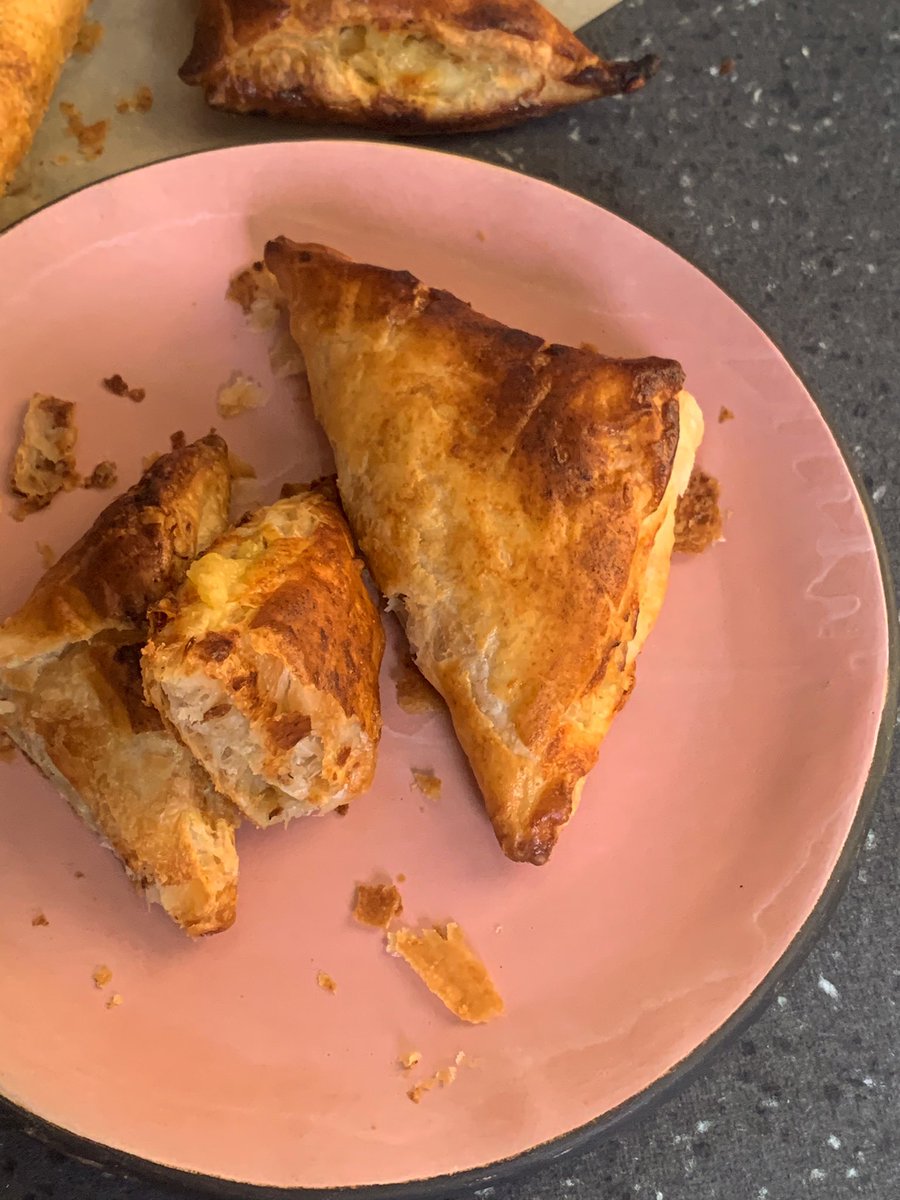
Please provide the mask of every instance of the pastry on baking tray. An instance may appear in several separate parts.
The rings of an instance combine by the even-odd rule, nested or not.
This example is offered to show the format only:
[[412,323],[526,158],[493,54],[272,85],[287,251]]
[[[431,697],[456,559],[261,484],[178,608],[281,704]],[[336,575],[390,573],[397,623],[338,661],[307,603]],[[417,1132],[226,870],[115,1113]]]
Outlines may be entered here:
[[11,179],[18,165],[29,149],[35,133],[46,111],[63,66],[72,50],[90,0],[0,0],[0,197]]
[[216,787],[258,825],[264,826],[310,813],[328,811],[370,786],[381,728],[378,677],[385,640],[379,616],[362,579],[362,568],[332,485],[317,485],[262,509],[219,538],[191,568],[179,591],[151,614],[152,633],[142,657],[146,694],[211,775]]
[[601,60],[535,0],[444,0],[259,0],[201,0],[193,47],[180,73],[185,82],[202,86],[209,105],[238,112],[259,112],[306,122],[349,124],[404,134],[493,129],[590,99],[638,90],[655,71],[659,61],[651,55],[636,62]]
[[44,575],[22,607],[0,627],[0,725],[65,796],[73,808],[119,857],[132,879],[186,931],[196,935],[226,929],[234,920],[238,866],[234,841],[237,813],[214,791],[206,775],[143,699],[140,658],[148,608],[181,581],[191,561],[225,527],[231,487],[225,442],[213,435],[160,457],[136,485],[105,509],[88,532]]
[[449,293],[428,288],[410,274],[359,264],[332,250],[279,238],[266,248],[266,261],[288,299],[292,332],[305,358],[314,408],[333,446],[343,507],[378,586],[403,622],[417,666],[444,697],[502,847],[512,859],[544,863],[578,802],[584,778],[596,760],[600,744],[633,685],[636,657],[662,604],[669,570],[677,497],[687,487],[703,421],[677,363],[661,359],[617,360],[590,351],[555,345],[482,316]]

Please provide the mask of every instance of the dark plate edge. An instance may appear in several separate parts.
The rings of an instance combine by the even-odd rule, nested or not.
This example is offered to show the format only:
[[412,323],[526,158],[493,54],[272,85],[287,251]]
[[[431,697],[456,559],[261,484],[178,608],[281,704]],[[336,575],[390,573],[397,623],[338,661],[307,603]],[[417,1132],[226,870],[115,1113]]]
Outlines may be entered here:
[[[866,516],[875,544],[884,595],[888,630],[888,667],[885,697],[872,760],[853,823],[833,871],[814,908],[770,972],[737,1010],[709,1037],[669,1071],[629,1100],[571,1132],[504,1160],[465,1171],[401,1183],[328,1188],[288,1188],[254,1185],[164,1166],[88,1139],[47,1121],[0,1095],[0,1115],[33,1137],[83,1163],[105,1170],[227,1200],[436,1200],[496,1184],[543,1167],[633,1123],[671,1098],[698,1077],[715,1055],[752,1024],[786,980],[802,965],[831,917],[843,893],[869,825],[890,760],[900,688],[896,600],[887,550],[874,508],[843,439],[803,377],[755,313],[735,301],[719,282],[687,263],[742,310],[769,339],[812,398],[844,461]],[[228,153],[260,144],[252,142],[167,156],[85,184],[23,216],[0,231],[0,238],[17,226],[78,193],[119,177],[164,163],[205,154]],[[603,207],[571,191],[531,175],[529,180],[598,208]],[[462,152],[421,147],[400,147],[388,142],[392,149],[470,158]],[[473,158],[479,165],[523,178],[519,172]],[[264,145],[295,145],[310,138],[268,142]],[[681,255],[652,234],[639,230],[677,255]],[[628,225],[627,219],[611,214]]]

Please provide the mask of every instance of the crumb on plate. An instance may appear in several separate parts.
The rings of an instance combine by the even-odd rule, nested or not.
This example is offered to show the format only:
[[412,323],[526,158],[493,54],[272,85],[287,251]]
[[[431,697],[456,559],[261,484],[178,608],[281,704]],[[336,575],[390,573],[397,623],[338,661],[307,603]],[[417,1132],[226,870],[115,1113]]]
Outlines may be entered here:
[[398,1062],[401,1068],[405,1070],[410,1070],[416,1066],[422,1060],[422,1055],[420,1051],[416,1050],[412,1050],[400,1056]]
[[116,109],[119,114],[123,115],[131,113],[147,113],[153,108],[154,97],[152,89],[146,85],[141,85],[136,90],[132,97],[122,97],[116,104]]
[[45,543],[36,542],[35,545],[37,551],[41,558],[45,568],[50,568],[56,560],[56,553],[50,545]]
[[113,993],[106,1001],[106,1009],[112,1009],[119,1006],[123,1003],[123,998],[121,994],[117,993]]
[[335,811],[339,816],[343,817],[347,815],[349,811],[350,806],[346,803],[335,806]]
[[330,993],[335,993],[337,989],[337,985],[334,979],[326,972],[319,970],[316,977],[316,981],[319,988]]
[[373,883],[357,885],[353,915],[358,923],[376,928],[386,929],[394,918],[400,915],[403,909],[402,898],[396,886],[391,883]]
[[397,701],[400,708],[408,714],[415,715],[431,711],[438,711],[445,706],[439,694],[417,668],[408,653],[398,664],[392,673],[395,684]]
[[175,430],[170,436],[170,446],[172,451],[177,451],[185,448],[187,444],[186,436],[183,430]]
[[102,384],[106,390],[117,396],[126,397],[137,403],[144,401],[146,393],[145,389],[130,387],[120,374],[116,373],[111,376],[103,379]]
[[49,921],[43,912],[38,912],[32,918],[31,923],[33,927],[45,927],[50,925]]
[[266,402],[266,397],[260,384],[240,371],[234,371],[226,383],[220,387],[217,397],[217,408],[222,417],[228,419],[248,410],[258,408]]
[[107,490],[113,487],[118,482],[117,467],[114,461],[104,460],[96,465],[90,474],[84,481],[83,486],[87,489]]
[[258,261],[236,273],[229,282],[225,297],[239,305],[247,318],[248,324],[254,331],[263,332],[272,329],[286,308],[286,302],[275,277],[265,266],[262,261]]
[[91,975],[95,986],[99,989],[105,988],[111,981],[112,977],[112,972],[108,966],[104,965],[97,966]]
[[103,119],[89,125],[85,125],[81,113],[73,103],[63,101],[59,105],[60,111],[67,119],[67,135],[76,138],[79,152],[83,158],[89,161],[99,158],[104,153],[105,141],[109,127],[109,120]]
[[723,405],[720,408],[718,416],[718,421],[720,424],[734,419],[734,413],[727,407]]
[[419,976],[432,993],[438,997],[450,1011],[463,1020],[472,1023],[481,1023],[501,1015],[504,1010],[503,1002],[484,964],[469,944],[458,924],[451,922],[445,928],[435,927],[417,931],[408,927],[388,934],[387,943],[388,952],[403,959]]
[[79,31],[73,52],[77,56],[85,56],[93,52],[102,41],[104,36],[104,27],[101,22],[88,19],[85,19]]
[[720,488],[717,480],[699,467],[695,466],[687,489],[678,502],[676,510],[674,550],[684,553],[700,554],[722,538],[722,517],[719,505]]
[[413,1085],[407,1092],[408,1098],[415,1103],[420,1103],[423,1095],[437,1087],[446,1087],[450,1085],[457,1079],[458,1069],[465,1058],[464,1051],[459,1051],[453,1063],[440,1068],[431,1076]]
[[431,770],[412,768],[411,770],[415,786],[428,798],[435,801],[440,798],[442,787],[442,780]]
[[58,492],[75,487],[79,481],[75,465],[74,449],[77,438],[74,403],[36,392],[29,402],[24,418],[21,438],[14,457],[10,480],[12,491],[22,499],[13,515],[20,520],[29,514],[47,506]]

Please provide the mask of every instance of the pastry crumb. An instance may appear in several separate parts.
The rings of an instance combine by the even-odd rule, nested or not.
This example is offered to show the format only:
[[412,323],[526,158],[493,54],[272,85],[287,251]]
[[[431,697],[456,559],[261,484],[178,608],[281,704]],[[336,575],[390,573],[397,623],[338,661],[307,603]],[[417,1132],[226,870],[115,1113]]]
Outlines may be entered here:
[[81,113],[73,103],[62,101],[58,108],[67,121],[67,135],[76,138],[79,152],[83,158],[89,161],[99,158],[104,152],[105,142],[109,127],[109,120],[103,119],[86,126]]
[[339,816],[343,817],[347,815],[349,811],[350,806],[346,803],[335,806],[335,811]]
[[717,480],[699,467],[695,466],[685,493],[678,501],[675,520],[674,550],[684,553],[700,554],[722,538],[722,517],[719,505],[720,486]]
[[121,994],[117,993],[113,993],[106,1001],[106,1009],[112,1009],[119,1006],[123,1003],[123,998]]
[[112,976],[112,972],[108,966],[104,965],[100,965],[92,972],[92,978],[95,985],[98,989],[104,988],[111,982]]
[[132,96],[121,98],[116,104],[116,111],[123,115],[131,113],[147,113],[153,108],[154,97],[152,89],[146,85],[140,85]]
[[257,381],[239,371],[235,371],[226,383],[220,387],[217,397],[217,408],[223,418],[232,418],[245,411],[262,406],[266,400],[262,387]]
[[406,655],[391,674],[395,684],[397,702],[402,710],[412,716],[431,711],[438,711],[444,707],[443,699],[418,669],[410,656]]
[[459,1065],[464,1061],[465,1056],[463,1051],[459,1051],[453,1063],[440,1068],[431,1076],[417,1083],[407,1091],[408,1098],[415,1103],[420,1103],[423,1096],[428,1092],[438,1087],[448,1087],[457,1079]]
[[408,928],[387,934],[387,952],[403,959],[419,976],[432,993],[440,999],[451,1012],[462,1020],[472,1023],[482,1023],[501,1015],[504,1010],[503,1002],[484,964],[469,944],[458,924],[451,922],[444,928],[434,927],[419,931]]
[[79,879],[85,878],[85,873],[80,870],[74,870],[74,878]]
[[21,438],[14,457],[10,480],[12,491],[22,499],[13,514],[17,521],[47,506],[60,491],[69,490],[78,484],[74,450],[77,437],[74,403],[36,392],[29,402],[24,418]]
[[103,387],[114,395],[128,398],[137,403],[144,401],[146,393],[144,388],[130,387],[120,374],[116,373],[102,380]]
[[242,459],[232,451],[228,450],[228,462],[229,472],[232,480],[241,479],[257,479],[257,473],[254,467],[249,463]]
[[73,51],[76,56],[86,56],[93,52],[102,41],[105,31],[102,22],[85,19],[79,31]]
[[406,1070],[410,1070],[420,1062],[422,1058],[421,1052],[417,1050],[413,1050],[399,1057],[398,1062],[402,1069]]
[[734,413],[727,407],[723,405],[720,408],[718,416],[718,423],[723,423],[734,419]]
[[117,467],[114,461],[104,460],[96,465],[88,477],[84,480],[83,487],[87,489],[107,490],[113,487],[118,482]]
[[35,546],[40,556],[45,567],[49,569],[54,563],[57,557],[55,552],[49,544],[36,542]]
[[434,801],[440,799],[442,788],[442,780],[431,770],[412,768],[412,774],[415,786],[428,798]]
[[33,927],[45,927],[50,925],[49,921],[43,912],[38,912],[32,918],[31,923]]
[[265,266],[261,260],[234,274],[229,283],[225,296],[239,305],[247,318],[248,325],[255,331],[263,332],[273,329],[280,316],[286,309],[286,302],[275,277]]
[[486,242],[486,236],[483,230],[477,229],[475,232],[475,238],[481,242]]
[[317,972],[316,981],[318,986],[323,990],[333,994],[337,989],[337,985],[335,981],[330,975],[321,970]]
[[401,914],[403,910],[402,897],[394,884],[373,883],[357,885],[353,915],[358,923],[376,928],[387,929],[393,919]]

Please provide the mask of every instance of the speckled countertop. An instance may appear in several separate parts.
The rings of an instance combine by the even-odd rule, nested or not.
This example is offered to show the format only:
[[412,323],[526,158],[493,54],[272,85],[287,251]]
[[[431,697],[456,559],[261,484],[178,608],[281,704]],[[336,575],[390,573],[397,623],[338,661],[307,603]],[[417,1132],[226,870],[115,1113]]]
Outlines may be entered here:
[[[540,176],[596,201],[651,232],[708,273],[761,322],[794,363],[855,456],[878,512],[894,565],[900,562],[900,394],[897,329],[900,325],[900,11],[881,0],[628,0],[584,31],[588,44],[621,55],[652,47],[666,58],[661,75],[634,100],[607,102],[521,129],[440,143],[448,148]],[[900,772],[894,767],[884,785],[873,826],[845,896],[817,948],[760,1020],[698,1080],[635,1128],[516,1183],[481,1190],[491,1200],[564,1200],[593,1197],[639,1200],[835,1200],[900,1197],[900,940],[897,935],[900,906]],[[109,156],[79,167],[83,181],[184,149],[269,136],[266,126],[204,113],[197,97],[172,81],[170,90],[158,87],[154,112],[113,119]],[[170,1200],[180,1193],[104,1175],[44,1148],[0,1117],[0,1197],[6,1200]],[[0,226],[78,182],[37,164],[28,189],[0,203]],[[184,0],[154,0],[152,18],[160,43],[171,45],[170,27],[185,30]],[[78,94],[79,74],[99,70],[99,59],[73,61],[57,98]],[[98,15],[113,22],[138,9],[132,0],[97,0]],[[132,85],[145,82],[149,50],[135,47]],[[735,70],[720,76],[720,63],[734,58]],[[36,150],[52,147],[51,129]]]

